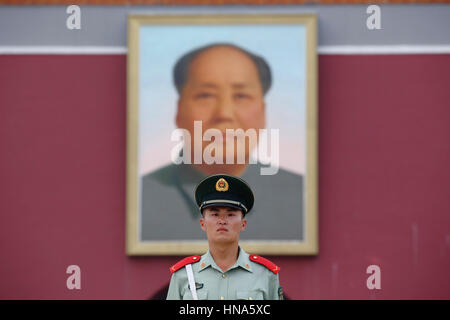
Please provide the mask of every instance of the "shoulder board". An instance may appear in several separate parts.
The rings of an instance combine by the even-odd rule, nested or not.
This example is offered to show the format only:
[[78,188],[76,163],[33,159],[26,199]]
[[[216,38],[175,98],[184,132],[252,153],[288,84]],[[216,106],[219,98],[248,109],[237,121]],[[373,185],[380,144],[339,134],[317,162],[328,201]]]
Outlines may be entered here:
[[257,255],[251,254],[250,253],[249,257],[251,261],[258,263],[264,266],[274,273],[274,274],[278,274],[278,273],[280,270],[280,268],[272,262],[269,260],[263,257]]
[[173,273],[185,266],[189,264],[191,264],[200,261],[201,256],[197,255],[192,256],[188,257],[187,257],[181,260],[175,264],[171,267],[170,268],[170,272]]

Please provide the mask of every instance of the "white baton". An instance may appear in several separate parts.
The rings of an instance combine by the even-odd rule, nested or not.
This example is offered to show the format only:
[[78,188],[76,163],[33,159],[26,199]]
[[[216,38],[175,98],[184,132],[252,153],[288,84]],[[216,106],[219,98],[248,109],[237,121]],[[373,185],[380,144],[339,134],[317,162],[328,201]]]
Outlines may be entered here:
[[196,286],[195,284],[194,277],[191,264],[189,264],[185,266],[188,278],[190,290],[193,298],[193,300],[198,300],[198,299],[196,291]]

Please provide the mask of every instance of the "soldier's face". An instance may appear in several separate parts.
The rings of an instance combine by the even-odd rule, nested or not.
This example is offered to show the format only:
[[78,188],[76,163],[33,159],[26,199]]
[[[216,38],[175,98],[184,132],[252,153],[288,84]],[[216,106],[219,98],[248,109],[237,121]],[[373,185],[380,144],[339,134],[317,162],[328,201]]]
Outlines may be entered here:
[[[220,130],[226,142],[225,129],[242,129],[246,131],[251,128],[257,131],[265,127],[265,107],[262,87],[259,80],[257,68],[251,59],[243,53],[233,48],[223,46],[209,49],[198,55],[190,64],[188,78],[182,90],[178,103],[178,111],[176,119],[176,123],[179,128],[188,129],[193,139],[194,121],[202,121],[202,131],[212,128]],[[246,148],[246,159],[255,146],[255,144]],[[201,145],[197,142],[204,149],[210,142],[202,141]]]
[[247,222],[243,217],[241,210],[225,207],[214,206],[203,209],[203,218],[200,219],[200,223],[202,230],[206,232],[209,241],[218,242],[233,242],[238,241],[240,232],[241,232],[245,229]]

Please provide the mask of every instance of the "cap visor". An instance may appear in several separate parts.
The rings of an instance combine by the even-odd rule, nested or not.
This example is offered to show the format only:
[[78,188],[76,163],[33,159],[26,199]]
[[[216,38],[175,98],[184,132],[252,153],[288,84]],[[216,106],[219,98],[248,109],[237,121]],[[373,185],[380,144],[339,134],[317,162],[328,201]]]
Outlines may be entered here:
[[228,207],[240,210],[244,213],[245,213],[245,210],[241,207],[237,205],[232,204],[223,202],[215,202],[213,203],[209,203],[203,206],[202,209],[202,210],[209,207]]

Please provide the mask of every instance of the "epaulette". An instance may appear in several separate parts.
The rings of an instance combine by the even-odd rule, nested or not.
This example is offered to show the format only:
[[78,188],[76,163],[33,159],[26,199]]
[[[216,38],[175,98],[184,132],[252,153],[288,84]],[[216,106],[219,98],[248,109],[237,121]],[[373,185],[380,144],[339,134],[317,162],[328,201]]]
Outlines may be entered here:
[[189,264],[191,264],[200,261],[201,256],[197,255],[192,256],[188,257],[187,257],[181,260],[175,264],[171,267],[170,268],[170,272],[173,273],[185,266]]
[[274,273],[274,274],[278,274],[278,273],[280,270],[280,268],[272,262],[271,261],[267,259],[257,255],[251,254],[249,257],[251,261],[258,263],[264,266]]

